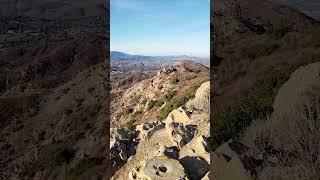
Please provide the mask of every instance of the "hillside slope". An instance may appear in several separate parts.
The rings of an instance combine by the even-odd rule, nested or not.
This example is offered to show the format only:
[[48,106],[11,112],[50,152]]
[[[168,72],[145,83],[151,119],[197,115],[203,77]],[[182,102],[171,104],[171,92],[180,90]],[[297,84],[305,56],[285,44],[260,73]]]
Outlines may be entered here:
[[179,101],[180,96],[185,96],[184,93],[201,82],[207,81],[209,78],[209,69],[204,65],[190,61],[182,61],[181,63],[167,67],[157,72],[157,74],[150,77],[146,76],[144,80],[142,78],[140,82],[134,83],[134,86],[124,87],[117,85],[113,86],[111,93],[112,98],[111,105],[111,127],[122,126],[130,126],[136,122],[139,123],[164,119],[169,112],[174,109],[172,103]]
[[[214,95],[213,117],[211,123],[211,144],[215,174],[215,179],[268,179],[276,177],[303,177],[307,179],[312,179],[317,175],[316,171],[303,173],[299,167],[310,166],[308,156],[313,156],[314,152],[303,152],[306,158],[302,157],[301,151],[287,151],[289,147],[296,146],[295,142],[297,139],[293,138],[288,142],[282,133],[287,134],[286,130],[306,133],[305,129],[299,129],[295,124],[278,124],[274,121],[287,121],[288,117],[273,117],[273,113],[284,111],[289,114],[300,114],[291,122],[299,124],[313,120],[302,118],[305,114],[298,109],[294,109],[291,102],[296,98],[295,90],[289,95],[288,90],[286,97],[291,100],[282,101],[281,106],[274,106],[275,101],[287,81],[292,77],[294,72],[301,67],[319,61],[320,57],[319,39],[320,35],[319,22],[294,9],[267,0],[263,1],[249,0],[245,1],[217,1],[221,4],[215,4],[216,11],[212,14],[214,31],[211,43],[214,47],[213,56],[215,60],[213,72],[215,77],[214,84]],[[312,136],[305,134],[307,137],[301,145],[302,146],[313,140]],[[316,71],[305,73],[306,78]],[[309,82],[301,73],[300,79]],[[298,163],[298,159],[308,163]],[[317,170],[317,165],[309,167]],[[228,174],[231,170],[235,174]],[[285,128],[281,130],[276,128],[281,127]],[[318,106],[313,106],[312,111]],[[300,82],[299,85],[306,85]],[[295,163],[300,164],[295,167]]]
[[[56,41],[56,34],[39,38],[41,43],[36,43],[32,41],[20,43],[13,46],[5,47],[0,49],[1,57],[0,73],[1,89],[0,103],[1,135],[0,146],[2,150],[0,154],[1,179],[63,179],[67,177],[74,179],[85,179],[89,176],[98,178],[104,176],[107,164],[105,155],[107,134],[105,133],[107,126],[107,100],[108,96],[107,81],[107,69],[103,53],[106,48],[100,45],[105,41],[94,32],[77,33],[67,31],[67,35]],[[24,41],[29,32],[18,33],[22,36],[20,40]],[[79,170],[85,163],[86,168]]]
[[[270,1],[266,0],[262,2],[254,0],[242,1],[235,1],[231,0],[227,1],[217,1],[213,15],[214,22],[211,23],[214,27],[213,40],[214,55],[221,61],[215,73],[218,77],[217,90],[216,104],[218,112],[239,95],[240,91],[252,85],[255,80],[258,73],[263,71],[272,65],[285,62],[291,64],[306,61],[311,61],[319,56],[319,51],[317,45],[319,30],[319,23],[315,20],[297,11],[285,6],[280,6]],[[231,2],[235,2],[232,6]]]
[[196,90],[194,97],[169,113],[163,121],[157,121],[138,123],[129,129],[125,128],[111,128],[111,157],[114,165],[113,174],[113,179],[125,180],[126,179],[193,179],[208,179],[209,167],[210,160],[208,148],[209,127],[210,85],[208,81],[203,83]]

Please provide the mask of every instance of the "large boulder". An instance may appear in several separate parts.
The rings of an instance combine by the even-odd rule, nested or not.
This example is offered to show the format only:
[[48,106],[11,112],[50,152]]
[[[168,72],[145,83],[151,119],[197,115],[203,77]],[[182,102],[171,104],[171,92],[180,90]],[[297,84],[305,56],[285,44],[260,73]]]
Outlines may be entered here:
[[182,108],[184,107],[178,107],[180,108],[176,109],[169,113],[169,114],[165,120],[164,123],[168,124],[175,123],[183,123],[181,124],[185,125],[191,122],[191,120],[189,116],[189,113]]
[[274,110],[274,114],[283,117],[289,117],[296,116],[299,111],[293,110],[304,104],[313,106],[309,103],[319,103],[320,98],[314,100],[314,97],[320,97],[320,62],[314,63],[300,68],[293,73],[288,81],[281,87],[275,100],[273,106]]
[[185,126],[181,123],[176,123],[172,122],[174,123],[169,124],[166,126],[166,130],[172,142],[176,143],[177,147],[181,148],[182,147],[192,140],[197,132],[197,126],[195,125],[187,125]]
[[199,111],[199,110],[204,112],[205,113],[209,113],[210,111],[210,81],[203,83],[198,89],[195,94],[195,98],[192,99],[186,103],[186,106],[189,111]]

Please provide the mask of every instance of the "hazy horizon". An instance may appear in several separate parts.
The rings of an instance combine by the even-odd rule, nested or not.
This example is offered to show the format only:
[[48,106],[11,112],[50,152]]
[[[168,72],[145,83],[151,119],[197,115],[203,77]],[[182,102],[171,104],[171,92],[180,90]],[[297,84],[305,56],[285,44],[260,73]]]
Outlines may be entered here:
[[210,53],[210,2],[207,0],[200,0],[196,1],[192,0],[164,0],[165,2],[142,0],[111,0],[110,25],[110,39],[111,51],[118,51],[131,54],[150,56],[176,56],[183,55],[200,57],[204,58],[209,57]]
[[187,56],[191,57],[206,58],[210,58],[208,54],[208,56],[197,56],[186,54],[176,54],[160,55],[156,55],[158,54],[153,55],[137,54],[128,53],[123,51],[113,50],[111,50],[110,53],[113,52],[117,52],[124,53],[130,55],[146,56]]

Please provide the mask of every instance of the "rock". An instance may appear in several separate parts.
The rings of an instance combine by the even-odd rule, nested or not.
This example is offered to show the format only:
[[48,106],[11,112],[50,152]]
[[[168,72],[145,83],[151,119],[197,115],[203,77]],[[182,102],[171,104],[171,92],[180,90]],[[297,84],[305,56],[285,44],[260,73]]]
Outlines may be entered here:
[[156,157],[154,158],[146,161],[142,161],[139,166],[133,169],[129,174],[129,179],[134,180],[146,180],[144,179],[151,180],[185,180],[187,179],[186,174],[183,167],[182,166],[177,160],[165,158],[166,157]]
[[111,149],[115,146],[116,142],[116,139],[111,137],[110,140],[110,149]]
[[204,158],[207,162],[210,162],[210,159],[209,150],[206,144],[208,143],[206,137],[203,135],[197,137],[185,146],[183,151],[182,152],[183,156],[200,156]]
[[119,156],[121,160],[126,161],[128,157],[127,152],[127,148],[126,144],[122,143],[120,143],[118,147],[119,147],[119,152],[120,150]]
[[298,114],[292,114],[295,113],[299,113],[299,111],[293,109],[300,108],[301,104],[306,104],[312,106],[311,102],[318,103],[320,98],[315,99],[315,97],[319,97],[320,91],[320,63],[318,62],[300,68],[293,73],[288,81],[280,88],[273,104],[274,115],[281,116],[277,119],[284,119],[280,117],[292,117]]
[[183,123],[181,124],[185,125],[191,122],[191,118],[190,120],[189,115],[182,107],[178,107],[180,108],[174,110],[171,112],[170,112],[168,116],[164,122],[164,123],[169,124],[174,122],[175,123]]
[[186,171],[188,175],[189,179],[200,179],[205,176],[210,169],[209,163],[203,158],[198,156],[186,156],[180,159],[179,160],[179,161],[182,165]]
[[197,148],[196,148],[199,152],[204,153],[209,152],[208,141],[209,141],[208,137],[207,137],[203,135],[199,137],[198,137],[196,141],[196,144]]
[[213,165],[214,172],[212,173],[213,179],[229,179],[246,180],[250,180],[252,179],[244,167],[240,159],[236,156],[232,158],[229,157],[222,154],[219,154],[215,152],[211,152],[211,162]]
[[143,140],[148,139],[152,138],[151,137],[154,133],[155,132],[159,130],[164,128],[165,126],[165,124],[159,121],[151,123],[147,123],[141,124],[136,126],[136,131],[140,132],[139,133],[139,138]]
[[169,135],[170,136],[172,141],[176,143],[179,148],[185,145],[192,140],[197,131],[196,125],[191,125],[183,126],[183,124],[173,123],[170,124],[166,126],[166,130]]
[[158,152],[156,152],[155,156],[160,157],[166,157],[176,159],[180,158],[179,157],[179,150],[176,146],[170,147],[169,148],[165,146],[162,145],[162,147],[161,145]]
[[164,68],[159,71],[158,71],[157,75],[165,74],[169,74],[174,72],[178,70],[174,67],[172,66],[171,66],[169,67]]
[[186,107],[188,110],[189,111],[199,110],[205,112],[205,113],[209,113],[210,111],[210,81],[203,83],[198,89],[195,94],[195,98],[194,98],[190,100],[186,103]]
[[127,161],[128,158],[136,152],[135,149],[137,142],[135,138],[136,137],[136,133],[135,131],[131,131],[123,128],[114,128],[110,129],[110,158],[114,161],[113,164],[117,164],[117,161],[121,160],[122,161]]
[[210,180],[209,176],[210,172],[209,172],[200,180]]
[[111,128],[110,131],[111,138],[112,136],[114,139],[122,141],[127,140],[129,139],[128,134],[129,134],[127,130],[123,128]]
[[[249,155],[250,148],[249,148],[242,144],[233,140],[229,140],[229,141],[223,144],[215,150],[215,151],[211,153],[211,161],[214,170],[212,174],[214,179],[234,179],[247,180],[252,179],[257,176],[257,172],[261,169],[263,163],[262,160],[258,160]],[[234,173],[227,173],[232,172]]]

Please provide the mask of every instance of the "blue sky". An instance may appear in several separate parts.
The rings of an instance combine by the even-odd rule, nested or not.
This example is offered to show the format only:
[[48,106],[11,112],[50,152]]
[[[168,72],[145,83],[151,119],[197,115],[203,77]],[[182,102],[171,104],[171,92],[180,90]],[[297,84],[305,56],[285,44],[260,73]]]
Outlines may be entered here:
[[210,26],[209,22],[210,16],[210,4],[209,0],[110,0],[111,4],[111,18],[110,30],[111,37],[110,42],[112,51],[120,51],[132,54],[151,55],[183,55],[181,54],[203,57],[209,57],[210,51]]

